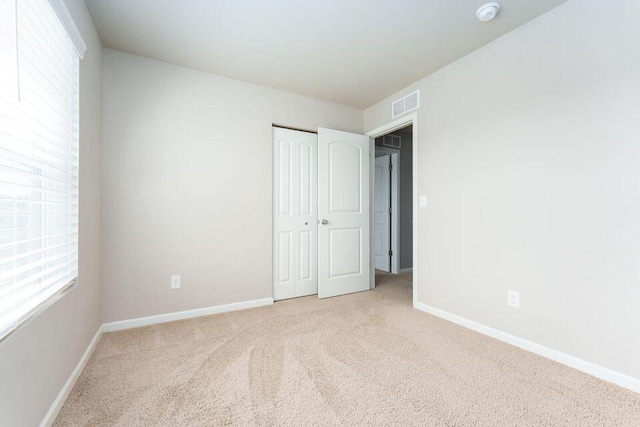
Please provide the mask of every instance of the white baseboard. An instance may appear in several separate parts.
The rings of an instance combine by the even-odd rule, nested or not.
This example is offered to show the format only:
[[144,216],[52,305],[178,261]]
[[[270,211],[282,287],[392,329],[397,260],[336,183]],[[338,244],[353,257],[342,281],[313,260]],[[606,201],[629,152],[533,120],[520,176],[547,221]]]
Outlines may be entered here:
[[252,300],[191,310],[170,313],[145,317],[113,322],[103,324],[103,332],[109,332],[145,326],[203,316],[228,312],[264,306],[273,305],[273,298],[265,298],[263,299]]
[[85,367],[101,336],[104,332],[108,332],[167,322],[178,320],[234,311],[250,308],[265,306],[274,304],[273,298],[265,298],[263,299],[253,300],[192,310],[183,311],[116,322],[106,323],[100,326],[71,375],[65,383],[40,424],[40,427],[50,427],[54,422],[80,375]]
[[59,413],[72,390],[77,380],[85,367],[95,348],[103,332],[103,326],[101,325],[76,366],[60,391],[41,422],[39,427],[50,427],[54,422]]
[[403,269],[399,269],[399,274],[413,273],[411,272],[413,272],[413,268],[405,268]]
[[414,302],[414,308],[491,337],[515,346],[539,355],[601,379],[618,385],[638,393],[640,393],[640,379],[635,378],[609,369],[550,348],[495,329],[434,307],[418,302]]
[[[445,311],[416,301],[414,308],[523,349],[628,389],[640,394],[640,379],[629,376],[561,352],[507,333],[498,330]],[[103,332],[108,332],[167,322],[264,306],[273,305],[273,298],[260,299],[165,314],[103,324],[99,328],[73,371],[49,409],[39,427],[51,427],[93,352]]]

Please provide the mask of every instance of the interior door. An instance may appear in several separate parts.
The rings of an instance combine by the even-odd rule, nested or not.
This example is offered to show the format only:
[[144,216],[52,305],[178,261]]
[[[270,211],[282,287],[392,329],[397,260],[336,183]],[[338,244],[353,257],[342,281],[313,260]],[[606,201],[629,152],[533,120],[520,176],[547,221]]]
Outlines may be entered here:
[[274,127],[273,132],[274,203],[273,262],[273,290],[274,300],[278,300],[315,294],[318,290],[317,265],[317,134]]
[[387,154],[375,159],[374,200],[374,250],[375,268],[387,272],[391,272],[391,231],[390,227],[391,219],[390,174],[391,156]]
[[318,135],[318,297],[322,298],[362,291],[370,289],[370,229],[369,158],[370,142],[367,136],[320,128]]

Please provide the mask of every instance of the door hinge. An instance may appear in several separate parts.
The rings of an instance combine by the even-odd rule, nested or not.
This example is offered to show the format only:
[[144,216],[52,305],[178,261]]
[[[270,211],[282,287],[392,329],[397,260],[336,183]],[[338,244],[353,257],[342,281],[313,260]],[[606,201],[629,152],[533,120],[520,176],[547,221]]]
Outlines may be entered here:
[[393,256],[393,253],[390,249],[389,254],[390,257]]
[[391,164],[389,164],[389,171],[392,171],[393,167],[393,165]]
[[392,209],[390,206],[389,210],[389,214],[392,214]]

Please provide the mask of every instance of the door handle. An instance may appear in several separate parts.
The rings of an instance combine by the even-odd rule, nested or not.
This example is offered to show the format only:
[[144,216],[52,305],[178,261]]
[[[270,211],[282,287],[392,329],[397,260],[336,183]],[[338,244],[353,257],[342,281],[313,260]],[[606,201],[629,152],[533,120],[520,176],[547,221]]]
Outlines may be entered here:
[[328,224],[328,220],[324,219],[321,221],[322,226],[323,225],[327,225]]

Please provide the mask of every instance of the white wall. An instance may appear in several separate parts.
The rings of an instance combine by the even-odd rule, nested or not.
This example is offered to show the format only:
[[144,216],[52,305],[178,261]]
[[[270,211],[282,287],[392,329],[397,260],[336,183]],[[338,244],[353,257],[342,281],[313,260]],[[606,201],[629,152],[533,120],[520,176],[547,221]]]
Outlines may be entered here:
[[39,424],[82,356],[101,323],[100,303],[101,173],[101,66],[102,48],[83,0],[64,0],[88,47],[85,58],[80,64],[80,159],[79,274],[77,287],[35,318],[0,346],[0,426],[35,426]]
[[[272,123],[308,129],[326,127],[355,132],[363,131],[361,111],[213,75],[117,51],[104,49],[104,122],[103,287],[103,320],[107,322],[223,304],[271,297],[272,169]],[[170,274],[182,275],[182,289],[169,290]]]
[[[572,0],[364,111],[364,130],[371,130],[390,121],[390,101],[419,88],[422,96],[418,119],[418,193],[429,195],[428,209],[419,209],[419,302],[424,303],[640,379],[640,155],[640,34],[638,1]],[[507,289],[520,290],[521,308],[515,311],[506,306]]]

